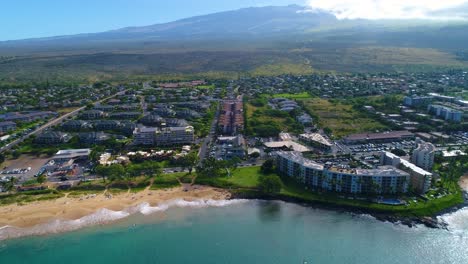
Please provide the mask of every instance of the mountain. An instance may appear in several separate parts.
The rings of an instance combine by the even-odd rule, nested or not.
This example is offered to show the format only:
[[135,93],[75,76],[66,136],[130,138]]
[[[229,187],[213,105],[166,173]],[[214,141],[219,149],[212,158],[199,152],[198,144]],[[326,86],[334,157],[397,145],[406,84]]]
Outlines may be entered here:
[[123,41],[142,41],[146,40],[155,41],[182,40],[200,40],[233,38],[262,37],[279,36],[295,34],[302,34],[309,30],[329,26],[337,23],[338,21],[334,15],[326,12],[304,12],[305,8],[297,5],[291,5],[284,7],[275,6],[256,8],[248,8],[194,17],[180,20],[168,23],[139,27],[129,27],[105,32],[53,37],[0,42],[0,46],[5,46],[15,44],[23,45],[40,44],[63,44],[88,42]]
[[388,71],[414,71],[468,67],[468,27],[466,22],[417,20],[339,20],[332,14],[318,10],[312,11],[297,5],[280,7],[276,6],[248,8],[188,18],[168,23],[139,27],[129,27],[106,32],[0,42],[0,82],[71,80],[75,81],[125,79],[140,77],[170,78],[191,76],[231,78],[240,74],[255,75],[290,73],[303,74],[315,71],[365,72]]

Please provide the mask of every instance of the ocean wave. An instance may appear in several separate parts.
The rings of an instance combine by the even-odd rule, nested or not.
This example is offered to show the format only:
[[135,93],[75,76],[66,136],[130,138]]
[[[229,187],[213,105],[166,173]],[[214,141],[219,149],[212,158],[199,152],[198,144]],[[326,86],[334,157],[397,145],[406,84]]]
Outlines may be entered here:
[[114,211],[107,209],[101,209],[94,213],[75,220],[61,220],[57,219],[45,224],[38,225],[28,228],[20,228],[12,226],[6,226],[0,227],[0,241],[2,240],[29,236],[51,234],[73,231],[89,226],[104,224],[122,219],[134,214],[139,213],[144,215],[148,215],[159,212],[162,212],[175,207],[183,208],[188,207],[194,208],[217,207],[223,207],[231,205],[243,203],[247,201],[239,199],[231,200],[202,200],[202,199],[190,201],[182,199],[175,199],[153,206],[148,203],[142,203],[136,206],[127,208],[121,211]]
[[438,220],[444,221],[448,225],[448,229],[451,231],[455,231],[468,232],[468,206],[457,211],[447,214],[438,217]]

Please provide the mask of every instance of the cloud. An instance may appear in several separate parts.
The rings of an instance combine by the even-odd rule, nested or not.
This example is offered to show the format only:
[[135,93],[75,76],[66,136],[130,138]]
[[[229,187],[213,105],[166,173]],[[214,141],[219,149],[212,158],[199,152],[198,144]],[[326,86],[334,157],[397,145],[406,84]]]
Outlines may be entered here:
[[325,10],[330,12],[340,19],[354,19],[358,18],[371,19],[438,19],[445,20],[468,19],[468,0],[308,0],[308,4],[311,9],[316,9]]

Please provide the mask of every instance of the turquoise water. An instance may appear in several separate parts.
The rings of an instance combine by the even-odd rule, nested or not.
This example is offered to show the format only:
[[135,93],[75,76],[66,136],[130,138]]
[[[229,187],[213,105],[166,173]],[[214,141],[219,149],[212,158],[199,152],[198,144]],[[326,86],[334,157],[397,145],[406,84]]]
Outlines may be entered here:
[[0,241],[0,263],[80,263],[204,263],[288,263],[374,263],[468,263],[468,211],[464,210],[443,218],[450,224],[451,231],[429,229],[421,227],[411,229],[403,226],[380,222],[368,216],[354,216],[350,214],[326,211],[280,202],[251,201],[222,207],[192,208],[174,208],[147,216],[135,215],[111,225],[91,227],[68,233]]

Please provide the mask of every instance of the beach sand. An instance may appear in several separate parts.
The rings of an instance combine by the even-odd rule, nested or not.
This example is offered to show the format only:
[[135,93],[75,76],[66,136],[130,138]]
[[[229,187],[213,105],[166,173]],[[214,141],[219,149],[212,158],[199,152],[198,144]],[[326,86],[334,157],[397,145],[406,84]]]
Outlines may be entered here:
[[80,197],[65,197],[55,200],[34,202],[23,205],[11,205],[0,207],[0,227],[5,226],[11,226],[23,228],[48,223],[54,220],[75,220],[94,213],[101,209],[108,209],[114,211],[119,211],[145,203],[149,203],[150,206],[157,206],[158,204],[177,199],[183,199],[187,201],[201,200],[224,200],[230,198],[230,193],[224,190],[203,186],[188,186],[170,189],[160,190],[146,190],[136,193],[127,192],[109,196],[111,195],[103,193],[87,194]]

